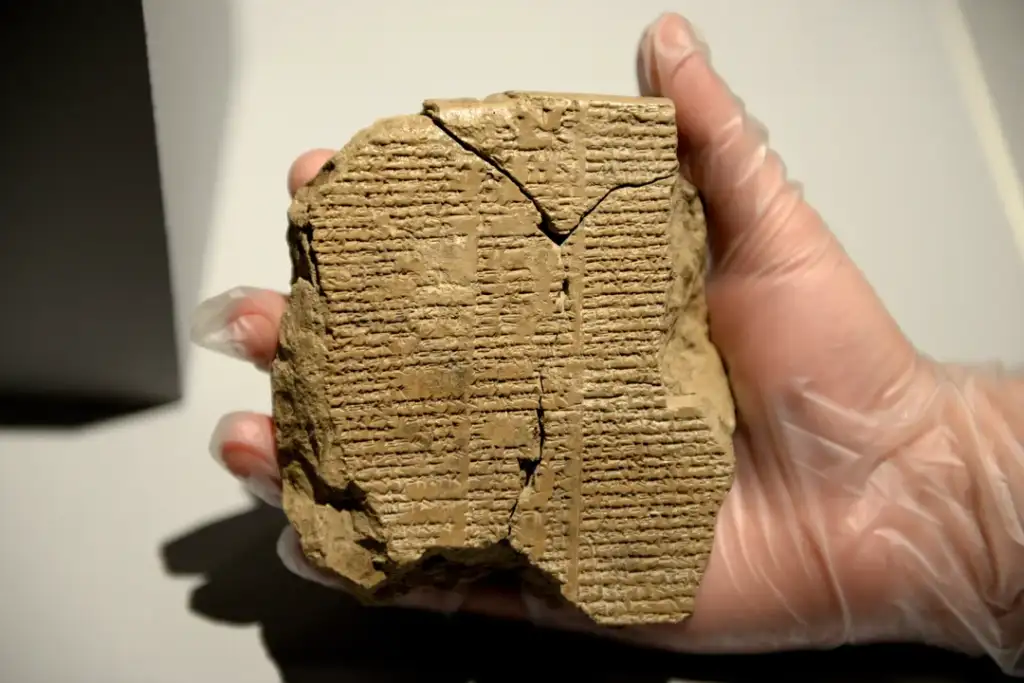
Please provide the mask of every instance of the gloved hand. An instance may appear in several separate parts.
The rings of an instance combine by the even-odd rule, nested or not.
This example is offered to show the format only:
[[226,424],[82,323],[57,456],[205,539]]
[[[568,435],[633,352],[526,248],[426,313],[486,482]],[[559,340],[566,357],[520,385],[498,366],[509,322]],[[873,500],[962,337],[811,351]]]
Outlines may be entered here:
[[[614,632],[636,642],[686,651],[753,652],[877,641],[919,641],[991,656],[1007,671],[1023,668],[1024,508],[1024,383],[992,372],[936,364],[916,351],[795,184],[787,180],[782,161],[768,148],[766,135],[711,68],[707,52],[683,17],[665,14],[648,29],[640,46],[640,87],[675,100],[683,170],[703,194],[710,225],[712,271],[707,290],[712,337],[729,368],[739,414],[736,480],[719,517],[714,548],[691,619],[680,625],[641,627]],[[274,354],[284,298],[278,293],[240,289],[204,303],[195,330],[197,342],[266,366]],[[274,502],[280,489],[270,417],[235,413],[221,420],[213,441],[214,455],[265,499]],[[555,626],[585,627],[525,596],[473,591],[456,595],[426,592],[409,597],[419,605],[440,609],[458,608],[529,618]],[[314,151],[299,157],[289,173],[292,192],[313,176],[332,152]],[[280,546],[285,563],[308,578],[324,579],[301,561],[293,533],[285,532]]]

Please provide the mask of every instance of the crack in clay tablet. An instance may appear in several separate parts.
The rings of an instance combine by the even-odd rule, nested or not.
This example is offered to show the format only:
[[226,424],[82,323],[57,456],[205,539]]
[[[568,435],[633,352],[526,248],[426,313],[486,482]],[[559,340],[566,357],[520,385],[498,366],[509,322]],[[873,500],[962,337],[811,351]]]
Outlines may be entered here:
[[273,371],[274,409],[284,488],[284,506],[309,561],[364,600],[383,600],[418,586],[448,586],[498,572],[513,574],[550,599],[573,605],[599,624],[616,625],[680,621],[688,616],[712,547],[715,520],[732,480],[734,409],[723,365],[708,336],[704,285],[706,228],[697,192],[678,175],[673,106],[666,99],[510,93],[485,100],[427,101],[421,114],[383,120],[356,135],[295,198],[289,214],[294,277]]

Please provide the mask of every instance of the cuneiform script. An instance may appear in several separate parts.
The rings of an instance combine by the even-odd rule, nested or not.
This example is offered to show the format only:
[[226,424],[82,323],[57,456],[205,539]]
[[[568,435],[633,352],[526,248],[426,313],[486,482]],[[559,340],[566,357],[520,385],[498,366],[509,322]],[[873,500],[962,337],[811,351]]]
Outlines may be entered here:
[[296,197],[289,216],[295,274],[273,376],[286,510],[310,562],[357,594],[372,599],[423,584],[449,585],[497,569],[516,569],[603,625],[678,621],[688,616],[712,547],[715,519],[732,480],[733,405],[722,364],[708,337],[704,296],[705,226],[697,194],[678,174],[673,107],[663,99],[509,93],[481,100],[428,101],[421,114],[384,120],[357,135]]

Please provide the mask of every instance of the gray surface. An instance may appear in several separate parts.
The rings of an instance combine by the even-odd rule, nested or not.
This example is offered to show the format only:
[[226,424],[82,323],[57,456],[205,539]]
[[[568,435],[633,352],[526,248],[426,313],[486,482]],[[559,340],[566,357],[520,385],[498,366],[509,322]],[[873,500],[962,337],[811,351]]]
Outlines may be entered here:
[[1017,0],[959,0],[959,5],[976,48],[987,86],[992,95],[996,112],[1002,124],[1002,131],[1019,178],[1024,166],[1024,115],[1024,89],[1020,88],[1021,80],[1024,69],[1024,52],[1021,48],[1021,40],[1024,35],[1024,3]]

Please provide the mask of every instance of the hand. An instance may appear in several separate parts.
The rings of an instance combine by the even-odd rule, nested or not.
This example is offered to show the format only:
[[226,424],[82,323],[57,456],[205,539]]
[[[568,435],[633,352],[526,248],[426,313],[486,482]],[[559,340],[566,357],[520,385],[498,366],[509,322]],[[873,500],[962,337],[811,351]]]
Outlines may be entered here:
[[[678,650],[750,652],[884,640],[922,641],[991,655],[1006,669],[1016,668],[1024,618],[1018,600],[1024,577],[1024,456],[1018,444],[1024,429],[1017,406],[1024,392],[1011,380],[939,365],[919,355],[795,184],[788,181],[781,160],[767,146],[767,137],[712,69],[706,51],[684,18],[667,14],[650,26],[640,45],[639,72],[642,90],[671,98],[676,103],[682,168],[704,197],[710,225],[712,271],[707,290],[712,336],[728,367],[739,414],[736,480],[719,517],[713,554],[703,580],[694,615],[687,622],[617,631],[616,636]],[[201,305],[196,340],[266,367],[274,355],[284,299],[280,294],[243,288]],[[222,419],[214,438],[214,455],[264,499],[276,503],[280,488],[270,417],[235,413]],[[587,627],[527,597],[489,590],[473,590],[457,595],[428,592],[412,595],[407,602],[437,609],[463,609],[524,618],[567,627]],[[292,192],[313,177],[332,152],[312,151],[297,159],[288,176]],[[292,533],[286,530],[280,547],[285,563],[306,577],[326,580],[302,562]]]

